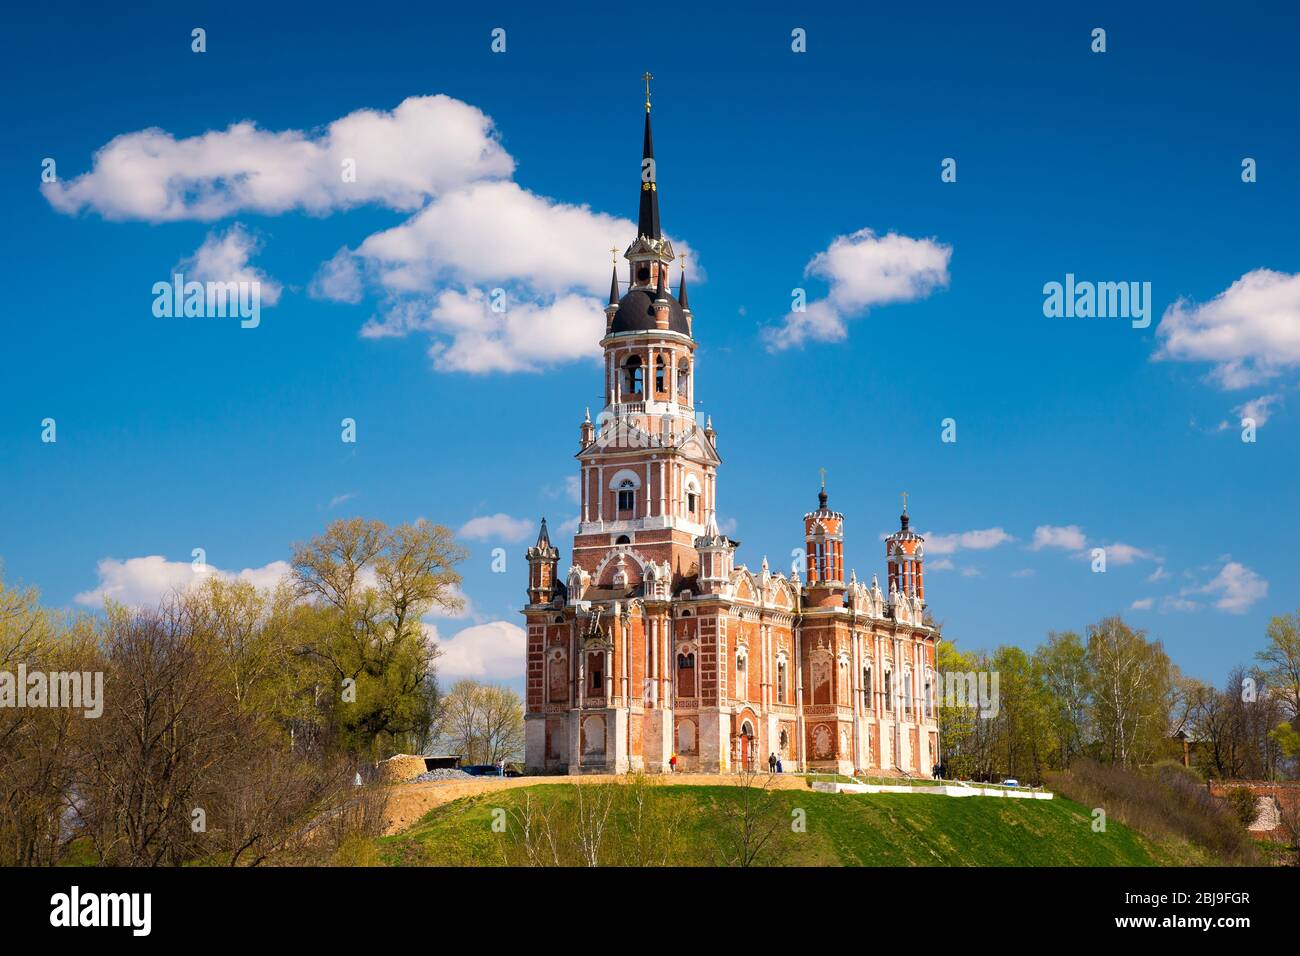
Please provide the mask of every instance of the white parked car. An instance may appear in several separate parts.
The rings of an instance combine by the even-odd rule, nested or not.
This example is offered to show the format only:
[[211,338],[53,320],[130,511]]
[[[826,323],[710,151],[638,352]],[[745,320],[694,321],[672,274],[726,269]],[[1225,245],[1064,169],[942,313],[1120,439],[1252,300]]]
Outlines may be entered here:
[[1020,786],[1019,780],[1012,778],[1007,778],[1002,781],[1002,786],[1016,787]]

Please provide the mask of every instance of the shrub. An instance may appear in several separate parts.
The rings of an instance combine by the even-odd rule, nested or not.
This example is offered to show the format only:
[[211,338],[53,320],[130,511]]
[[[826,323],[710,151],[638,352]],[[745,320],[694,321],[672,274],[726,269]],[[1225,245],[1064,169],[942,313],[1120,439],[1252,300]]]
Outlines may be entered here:
[[1245,828],[1249,828],[1258,816],[1258,798],[1248,787],[1234,787],[1224,793],[1224,798],[1234,814]]
[[1117,820],[1151,838],[1183,840],[1207,851],[1216,859],[1225,863],[1250,864],[1255,860],[1254,847],[1239,818],[1226,802],[1212,796],[1196,774],[1173,762],[1164,762],[1142,772],[1080,759],[1066,771],[1051,775],[1049,784],[1063,795],[1087,807],[1102,807],[1109,818]]

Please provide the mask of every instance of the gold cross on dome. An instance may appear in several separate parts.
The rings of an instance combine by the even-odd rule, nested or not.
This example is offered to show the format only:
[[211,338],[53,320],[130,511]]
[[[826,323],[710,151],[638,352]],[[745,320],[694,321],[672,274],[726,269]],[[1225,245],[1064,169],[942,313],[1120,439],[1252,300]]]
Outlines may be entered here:
[[647,71],[643,75],[643,79],[645,83],[646,93],[645,107],[647,112],[650,112],[651,107],[650,94],[650,82],[653,78],[653,75]]
[[821,487],[823,491],[825,488],[825,478],[827,471],[824,467],[819,468],[819,472],[821,479]]
[[907,510],[907,501],[908,493],[903,491],[902,495],[903,505],[903,510],[905,514]]

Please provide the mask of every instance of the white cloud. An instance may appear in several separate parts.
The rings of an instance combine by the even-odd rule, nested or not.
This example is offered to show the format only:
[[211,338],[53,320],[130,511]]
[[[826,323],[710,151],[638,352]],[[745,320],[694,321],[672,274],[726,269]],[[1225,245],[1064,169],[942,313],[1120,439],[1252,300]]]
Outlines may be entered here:
[[[248,121],[180,140],[157,127],[117,136],[95,154],[91,171],[68,181],[42,184],[42,192],[55,208],[68,214],[90,209],[109,219],[151,221],[214,220],[245,212],[273,215],[298,209],[316,215],[369,203],[400,210],[415,210],[431,197],[476,180],[511,176],[515,163],[499,144],[491,120],[479,109],[445,95],[409,97],[390,112],[362,109],[331,122],[320,135],[301,130],[267,131]],[[347,160],[355,164],[355,181],[346,181],[344,173]]]
[[1270,419],[1274,406],[1281,403],[1282,398],[1281,394],[1269,394],[1247,401],[1233,410],[1238,413],[1239,421],[1249,418],[1254,420],[1256,427],[1261,427]]
[[927,554],[951,554],[961,550],[989,550],[1007,542],[1014,541],[1013,537],[1000,527],[991,528],[944,535],[927,533],[923,534]]
[[1157,582],[1165,579],[1171,576],[1164,570],[1164,565],[1160,565],[1145,579],[1149,582]]
[[1025,578],[1034,576],[1036,572],[1031,568],[1023,568],[1012,572],[1011,575],[1014,578]]
[[356,259],[345,246],[320,267],[308,287],[308,294],[314,298],[354,304],[360,302],[363,296],[363,280],[360,268]]
[[159,554],[125,559],[105,558],[97,563],[98,584],[94,589],[77,594],[73,600],[84,606],[101,607],[107,598],[130,607],[147,607],[156,605],[169,592],[182,592],[203,581],[208,574],[214,574],[228,580],[246,580],[260,588],[273,589],[290,571],[290,565],[284,561],[274,561],[259,568],[247,568],[236,572],[226,571],[205,564],[203,573],[196,570],[190,561],[169,561]]
[[1152,608],[1154,603],[1154,599],[1149,597],[1133,601],[1129,608],[1136,610],[1148,610]]
[[437,666],[440,679],[445,685],[462,678],[498,681],[519,679],[524,676],[526,644],[523,628],[504,620],[469,626],[446,640],[437,636],[436,627],[431,635],[441,652]]
[[332,509],[356,497],[356,493],[352,492],[348,492],[332,497],[327,506],[327,509]]
[[1238,562],[1227,560],[1213,580],[1203,586],[1185,591],[1184,593],[1208,594],[1217,598],[1214,602],[1215,607],[1228,613],[1243,614],[1254,604],[1265,597],[1268,591],[1268,582],[1251,569]]
[[581,503],[581,482],[578,476],[574,475],[568,475],[565,480],[565,490],[568,497],[575,505]]
[[504,513],[498,513],[493,515],[476,517],[467,521],[457,532],[462,538],[482,540],[494,539],[515,542],[524,540],[531,534],[536,533],[537,527],[530,519],[518,519]]
[[1078,525],[1062,526],[1041,525],[1035,529],[1030,550],[1040,550],[1044,548],[1058,548],[1075,551],[1083,549],[1087,545],[1086,536]]
[[[43,193],[55,208],[70,214],[89,209],[109,218],[153,221],[212,220],[243,213],[324,215],[366,203],[413,213],[407,220],[341,249],[319,268],[307,288],[312,297],[355,304],[375,294],[377,311],[361,331],[368,338],[426,335],[435,369],[471,373],[536,371],[563,362],[599,357],[608,274],[600,267],[611,245],[628,241],[637,231],[632,221],[535,194],[512,180],[516,163],[500,144],[492,120],[475,107],[443,95],[407,98],[392,111],[359,110],[332,122],[322,132],[261,130],[251,121],[181,140],[160,129],[120,135],[96,153],[91,171],[68,182],[45,184]],[[691,257],[693,280],[702,282],[705,275],[688,243],[674,237],[675,248]],[[342,175],[355,162],[355,181]]]
[[381,319],[373,319],[362,329],[362,336],[375,338],[405,335],[416,330],[431,332],[435,339],[428,352],[439,370],[478,373],[498,371],[535,371],[549,364],[583,358],[598,359],[601,353],[598,343],[604,331],[604,317],[599,301],[569,294],[547,303],[521,302],[508,306],[504,312],[493,311],[491,298],[478,288],[465,292],[449,289],[438,294],[430,305],[418,300],[404,300]]
[[1131,564],[1138,560],[1150,560],[1155,557],[1152,553],[1144,549],[1121,542],[1115,542],[1102,546],[1105,551],[1107,563],[1111,565],[1122,566]]
[[1198,305],[1181,298],[1166,309],[1156,333],[1162,342],[1155,359],[1215,363],[1210,376],[1225,389],[1243,388],[1276,377],[1280,372],[1300,366],[1300,274],[1288,274],[1259,268],[1243,275],[1210,302]]
[[934,561],[926,561],[923,568],[927,571],[932,571],[953,570],[954,564],[950,559],[944,558]]
[[804,312],[789,312],[778,326],[765,328],[764,335],[769,350],[777,351],[803,344],[806,340],[839,341],[847,335],[846,321],[878,305],[919,299],[948,284],[951,247],[930,239],[917,239],[893,233],[880,237],[871,229],[863,229],[849,235],[837,237],[827,250],[817,254],[806,267],[805,275],[825,279],[830,287],[826,298],[808,302]]
[[260,250],[261,242],[236,222],[224,232],[215,229],[210,231],[194,255],[181,261],[173,270],[184,275],[187,281],[210,282],[257,282],[260,286],[260,304],[268,307],[276,305],[280,298],[283,287],[260,270],[249,264],[249,259]]

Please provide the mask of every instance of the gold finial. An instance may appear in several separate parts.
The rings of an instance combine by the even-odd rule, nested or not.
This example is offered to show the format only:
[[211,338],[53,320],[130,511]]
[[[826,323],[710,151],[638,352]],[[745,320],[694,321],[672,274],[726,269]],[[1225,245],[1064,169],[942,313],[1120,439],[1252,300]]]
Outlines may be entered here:
[[825,478],[827,471],[823,466],[819,471],[821,479],[821,490],[825,491]]
[[907,499],[908,495],[907,491],[902,493],[903,507],[903,512],[907,514]]
[[617,247],[611,247],[610,251],[612,258],[612,265],[617,266],[617,257],[618,251]]
[[646,91],[645,109],[648,114],[651,108],[650,91],[650,82],[653,78],[653,75],[647,71],[643,75],[643,79],[645,83]]

